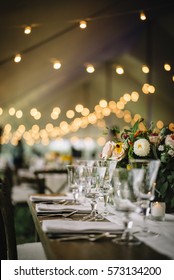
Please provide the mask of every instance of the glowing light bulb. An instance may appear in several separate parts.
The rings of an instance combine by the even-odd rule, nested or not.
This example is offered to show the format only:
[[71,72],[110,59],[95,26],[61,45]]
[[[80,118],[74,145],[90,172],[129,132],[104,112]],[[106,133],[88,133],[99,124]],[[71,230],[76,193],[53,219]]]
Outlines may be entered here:
[[53,68],[56,70],[60,69],[61,68],[61,64],[60,61],[55,61],[53,64]]
[[28,35],[29,34],[31,33],[31,26],[26,26],[24,30],[24,33]]
[[16,63],[19,63],[21,60],[22,59],[20,54],[17,54],[14,59],[15,64]]
[[165,65],[164,63],[164,68],[166,71],[170,71],[171,70],[171,66],[170,65],[166,63]]
[[144,12],[140,12],[140,18],[142,21],[146,20],[146,16]]
[[143,65],[142,68],[142,72],[145,73],[149,73],[149,67],[145,65]]
[[81,21],[80,21],[79,25],[81,29],[85,29],[87,26],[87,22],[83,20]]
[[116,71],[117,74],[122,75],[124,73],[124,69],[120,66],[117,66],[115,71]]
[[87,65],[86,70],[88,73],[93,73],[95,70],[94,66],[90,64],[91,65]]

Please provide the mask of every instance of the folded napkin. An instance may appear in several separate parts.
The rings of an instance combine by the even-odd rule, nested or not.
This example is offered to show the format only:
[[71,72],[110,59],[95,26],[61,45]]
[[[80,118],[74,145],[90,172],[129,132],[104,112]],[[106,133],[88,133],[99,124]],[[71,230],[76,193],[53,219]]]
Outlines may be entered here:
[[68,201],[72,201],[74,200],[73,197],[65,196],[55,196],[49,195],[51,196],[46,195],[48,196],[35,195],[31,195],[30,198],[31,201],[36,202],[41,201],[39,202],[45,201],[43,202],[48,201],[48,202],[51,201],[64,201],[62,200]]
[[89,213],[91,212],[91,208],[90,205],[86,206],[82,205],[70,205],[52,204],[45,204],[39,203],[37,204],[36,205],[36,212],[39,213],[54,213],[71,212],[76,210],[79,213]]
[[89,222],[91,221],[70,221],[60,220],[54,219],[56,220],[43,220],[42,227],[43,231],[49,233],[91,233],[110,232],[117,232],[123,229],[124,228],[115,223],[105,221]]

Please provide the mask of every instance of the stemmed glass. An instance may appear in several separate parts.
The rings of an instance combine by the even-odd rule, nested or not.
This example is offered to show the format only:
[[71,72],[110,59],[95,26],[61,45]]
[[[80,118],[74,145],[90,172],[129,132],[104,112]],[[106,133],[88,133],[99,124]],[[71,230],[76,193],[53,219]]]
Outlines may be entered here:
[[136,198],[134,194],[134,185],[140,185],[144,177],[144,171],[139,169],[137,169],[136,176],[134,176],[133,171],[134,170],[129,170],[125,168],[116,168],[113,174],[113,185],[115,193],[115,204],[116,210],[123,212],[124,214],[123,223],[124,221],[124,230],[121,236],[116,237],[113,241],[114,242],[121,245],[139,245],[140,241],[133,236],[132,231],[133,222],[131,217],[131,213],[133,212],[137,212],[139,208],[138,207],[136,203]]
[[78,204],[79,203],[78,201],[79,193],[82,187],[83,171],[83,167],[78,165],[68,165],[66,166],[68,173],[68,186],[70,191],[72,192],[74,200],[74,204]]
[[95,160],[89,159],[77,159],[75,162],[75,164],[83,166],[87,166],[91,167],[95,165]]
[[[81,166],[81,167],[85,166],[92,167],[95,165],[95,160],[89,159],[79,159],[75,160],[75,165]],[[81,174],[80,183],[81,181],[81,186],[80,191],[79,191],[82,197],[84,198],[83,201],[83,202],[87,201],[85,199],[85,175],[83,171],[83,174]],[[84,169],[82,170],[84,171]]]
[[106,167],[106,171],[105,173],[104,180],[103,184],[100,185],[100,190],[103,196],[104,202],[104,209],[102,213],[104,215],[108,215],[109,211],[107,207],[108,203],[108,199],[110,194],[111,194],[113,189],[112,186],[111,182],[114,170],[115,170],[117,163],[117,161],[115,160],[96,160],[95,164],[98,166],[102,167],[102,166]]
[[89,219],[91,218],[95,220],[101,219],[101,215],[99,215],[97,210],[98,200],[99,196],[101,196],[100,187],[101,186],[103,185],[105,173],[106,173],[106,167],[101,167],[95,166],[91,167],[87,166],[83,166],[84,171],[85,175],[85,197],[90,199],[91,205],[91,213],[84,219]]
[[147,225],[147,216],[149,215],[150,209],[150,202],[154,199],[155,195],[155,189],[156,183],[155,183],[160,165],[160,160],[131,160],[130,163],[133,168],[144,170],[144,177],[142,183],[134,186],[134,191],[135,195],[137,198],[137,202],[143,214],[143,226],[141,230],[142,231],[136,232],[136,236],[139,237],[143,237],[156,236],[159,234],[157,233],[149,230],[148,226]]

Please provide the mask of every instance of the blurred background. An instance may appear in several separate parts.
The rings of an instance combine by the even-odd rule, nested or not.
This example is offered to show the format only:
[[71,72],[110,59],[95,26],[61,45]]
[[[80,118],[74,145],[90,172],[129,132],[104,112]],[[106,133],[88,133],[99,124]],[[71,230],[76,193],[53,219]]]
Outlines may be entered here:
[[[158,128],[173,122],[173,93],[174,79],[173,66],[174,32],[173,28],[174,20],[174,1],[123,0],[75,1],[47,1],[43,0],[31,1],[2,0],[0,6],[0,34],[1,38],[0,51],[0,124],[3,129],[3,136],[1,140],[3,147],[10,145],[16,145],[21,138],[28,150],[35,148],[46,151],[47,149],[56,150],[62,149],[62,142],[66,152],[73,144],[81,149],[96,149],[104,144],[103,132],[106,126],[117,126],[121,128],[131,126],[140,115],[149,122],[153,121]],[[86,24],[86,28],[80,28],[80,21]]]

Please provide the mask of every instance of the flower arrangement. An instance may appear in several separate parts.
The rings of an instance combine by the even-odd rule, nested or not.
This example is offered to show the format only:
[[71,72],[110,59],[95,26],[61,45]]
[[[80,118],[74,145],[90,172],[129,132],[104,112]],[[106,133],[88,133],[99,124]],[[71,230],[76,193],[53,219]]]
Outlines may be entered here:
[[[152,122],[148,128],[143,118],[142,118],[135,122],[135,124],[129,129],[125,129],[122,133],[114,128],[112,129],[116,131],[115,137],[111,141],[107,141],[105,145],[102,150],[101,157],[104,159],[116,159],[118,162],[116,167],[129,167],[129,163],[130,159],[160,159],[161,163],[157,178],[156,187],[156,198],[159,200],[165,201],[169,208],[174,208],[174,128],[171,124],[169,127],[165,127],[158,131],[154,130],[153,124]],[[143,125],[144,129],[140,129],[140,124]]]

